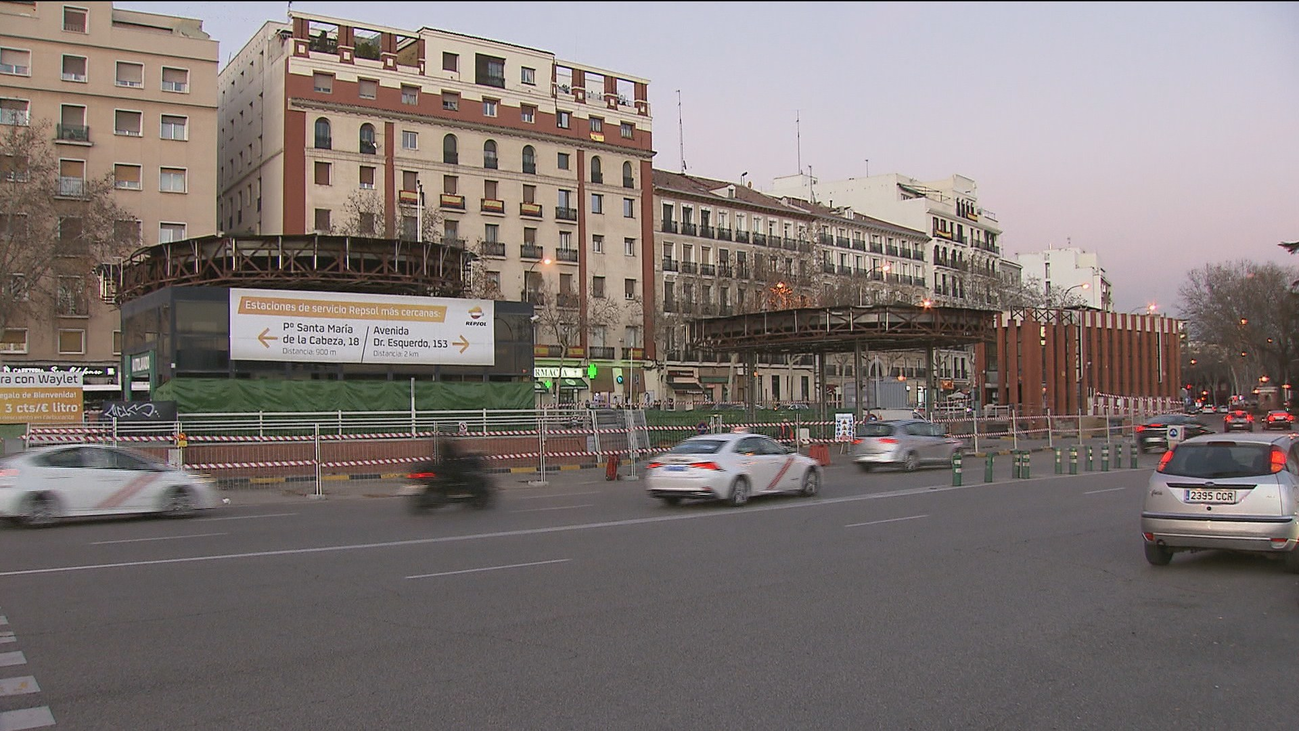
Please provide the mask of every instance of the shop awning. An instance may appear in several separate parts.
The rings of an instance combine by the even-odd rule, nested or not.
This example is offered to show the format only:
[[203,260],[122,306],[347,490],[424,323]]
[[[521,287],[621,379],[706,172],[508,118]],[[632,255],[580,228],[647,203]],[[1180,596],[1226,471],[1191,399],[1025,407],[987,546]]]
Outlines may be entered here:
[[680,392],[704,392],[704,387],[700,384],[698,380],[690,379],[669,379],[668,385],[672,390]]
[[534,382],[534,393],[549,393],[549,389],[547,387],[545,382],[539,380]]
[[562,378],[558,387],[562,390],[589,390],[589,386],[585,380],[576,378]]

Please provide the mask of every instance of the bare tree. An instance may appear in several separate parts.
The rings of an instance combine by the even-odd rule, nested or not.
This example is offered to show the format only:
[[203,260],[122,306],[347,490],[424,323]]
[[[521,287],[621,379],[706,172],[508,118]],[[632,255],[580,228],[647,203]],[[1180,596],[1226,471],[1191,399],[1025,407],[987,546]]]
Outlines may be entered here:
[[49,320],[61,311],[84,307],[85,292],[94,290],[97,274],[112,278],[117,263],[141,242],[138,219],[114,200],[114,174],[95,179],[80,178],[80,171],[63,170],[49,140],[48,123],[35,121],[31,126],[9,125],[0,141],[0,332],[14,323],[32,319]]
[[504,299],[500,284],[499,272],[493,272],[487,269],[487,255],[494,253],[492,248],[502,245],[480,239],[466,245],[466,262],[463,276],[464,287],[462,296],[478,299],[500,300]]

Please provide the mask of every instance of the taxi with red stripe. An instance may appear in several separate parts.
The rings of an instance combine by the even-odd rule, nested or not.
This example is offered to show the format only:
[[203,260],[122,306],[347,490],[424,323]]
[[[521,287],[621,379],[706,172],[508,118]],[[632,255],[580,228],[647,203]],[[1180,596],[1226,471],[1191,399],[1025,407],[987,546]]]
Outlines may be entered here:
[[647,466],[645,480],[648,494],[671,506],[688,499],[724,501],[733,506],[742,506],[755,496],[785,493],[815,496],[823,478],[819,462],[760,434],[740,432],[700,435],[689,438],[651,460]]
[[30,527],[44,527],[62,518],[91,517],[153,513],[174,517],[190,517],[200,510],[216,507],[220,502],[216,489],[208,478],[157,461],[142,453],[104,445],[78,444],[37,448],[0,459],[0,516]]

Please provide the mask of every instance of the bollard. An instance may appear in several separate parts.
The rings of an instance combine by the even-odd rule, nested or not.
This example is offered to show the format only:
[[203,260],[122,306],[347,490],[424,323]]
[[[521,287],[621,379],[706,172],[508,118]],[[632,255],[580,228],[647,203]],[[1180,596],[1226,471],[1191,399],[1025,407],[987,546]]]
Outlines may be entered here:
[[1094,471],[1094,460],[1093,445],[1085,445],[1085,467],[1086,471]]
[[1069,475],[1078,475],[1078,447],[1074,445],[1069,447],[1069,458],[1070,462],[1069,467]]
[[984,479],[985,483],[989,483],[993,481],[994,465],[994,453],[990,452],[985,455],[985,466]]
[[1101,446],[1101,472],[1108,472],[1110,468],[1110,452],[1109,445],[1108,444]]
[[1031,450],[1023,450],[1021,458],[1022,462],[1021,471],[1021,479],[1029,479],[1031,471]]
[[1054,459],[1055,475],[1063,474],[1062,448],[1057,447],[1053,449],[1054,453]]
[[962,453],[958,451],[952,456],[952,466],[953,470],[952,481],[952,485],[958,487],[962,485]]
[[1134,442],[1130,444],[1130,469],[1138,469],[1138,461],[1139,449],[1137,443]]

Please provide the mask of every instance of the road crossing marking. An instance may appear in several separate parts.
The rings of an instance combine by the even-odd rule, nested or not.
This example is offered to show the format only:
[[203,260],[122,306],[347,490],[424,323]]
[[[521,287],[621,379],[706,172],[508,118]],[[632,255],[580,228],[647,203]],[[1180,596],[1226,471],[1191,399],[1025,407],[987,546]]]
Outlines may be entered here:
[[578,504],[580,505],[548,507],[544,508],[512,510],[508,512],[515,513],[540,512],[573,509],[589,507],[593,507],[595,504]]
[[1090,491],[1083,493],[1086,495],[1104,493],[1124,490],[1128,488],[1124,487],[1116,487],[1118,488],[1103,489]]
[[[0,653],[0,667],[9,667],[26,664],[26,660],[24,654],[20,650],[15,652]],[[0,725],[0,729],[7,728]]]
[[429,578],[498,570],[527,567],[567,562],[571,559],[558,559],[552,560],[532,562],[508,565],[489,567],[452,571],[419,575],[414,575],[405,577],[406,580]]
[[[33,676],[23,676],[11,678],[0,679],[0,697],[19,695],[39,692],[40,688]],[[0,729],[7,728],[0,725]]]
[[207,533],[205,534],[195,534],[175,536],[144,538],[115,540],[94,542],[88,545],[104,545],[143,542],[147,542],[171,540],[205,537],[221,536],[228,535],[228,533]]
[[214,521],[224,521],[269,518],[295,516],[300,513],[292,512],[294,513],[280,513],[256,515],[238,516],[212,517],[201,518],[200,520],[205,522]]
[[15,636],[13,632],[0,632],[0,644],[14,643],[16,640]]
[[42,728],[55,725],[54,719],[48,706],[38,707],[4,712],[0,712],[0,729],[7,731],[24,731],[28,729]]
[[542,499],[600,494],[600,491],[586,491],[584,492],[562,493],[542,495],[533,495],[511,496],[511,499],[518,500],[523,500]]
[[850,524],[845,526],[847,528],[865,526],[876,525],[890,523],[913,520],[922,518],[931,517],[927,514],[921,515],[879,520],[867,522]]

